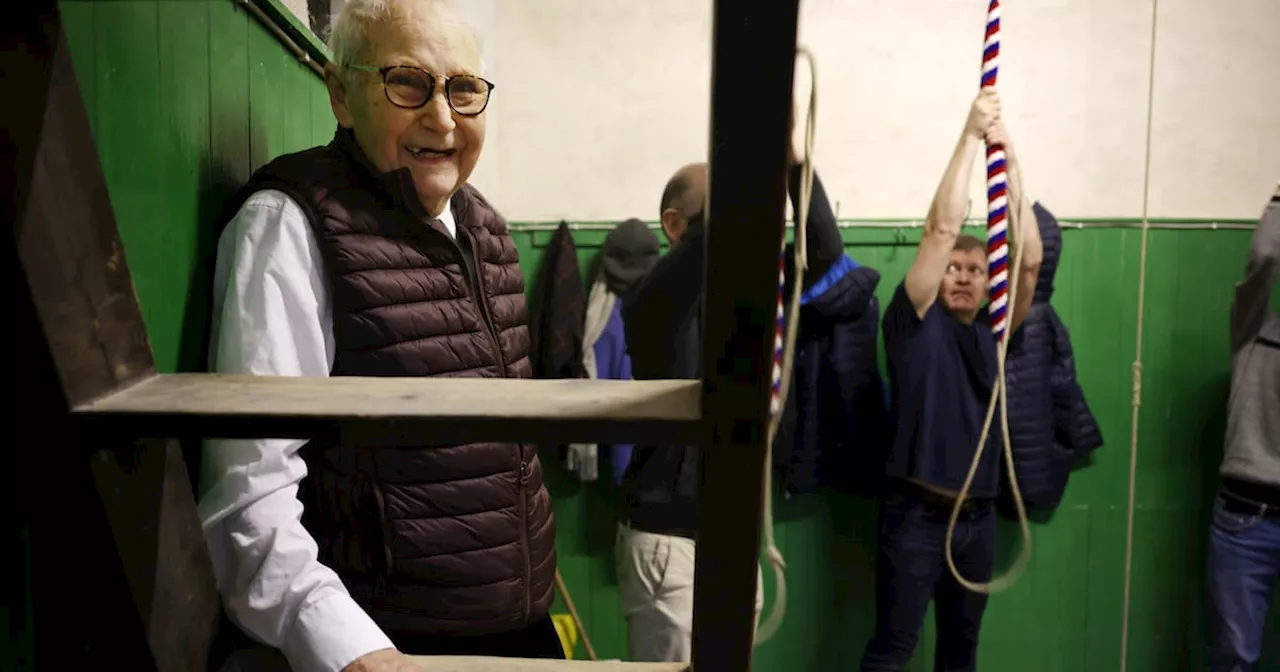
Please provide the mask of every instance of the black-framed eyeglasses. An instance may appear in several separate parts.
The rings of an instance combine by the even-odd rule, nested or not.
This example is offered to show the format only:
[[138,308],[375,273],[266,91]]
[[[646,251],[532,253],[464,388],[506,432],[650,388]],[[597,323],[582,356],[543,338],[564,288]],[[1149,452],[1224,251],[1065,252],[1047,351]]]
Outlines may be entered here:
[[[427,104],[433,96],[437,82],[441,78],[422,68],[400,65],[377,68],[365,65],[349,65],[351,69],[380,74],[387,99],[393,104],[404,109],[418,109]],[[475,116],[481,114],[486,108],[495,85],[484,78],[471,75],[455,75],[443,77],[446,100],[453,111],[463,116]]]

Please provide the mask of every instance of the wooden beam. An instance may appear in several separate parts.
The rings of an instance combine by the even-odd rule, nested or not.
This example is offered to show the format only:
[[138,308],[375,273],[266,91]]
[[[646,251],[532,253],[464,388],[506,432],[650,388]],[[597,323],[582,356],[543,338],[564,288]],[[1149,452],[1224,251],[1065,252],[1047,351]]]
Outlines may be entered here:
[[138,436],[199,435],[227,438],[309,438],[338,427],[345,443],[382,445],[401,443],[441,443],[483,441],[510,441],[546,443],[585,441],[618,442],[693,442],[698,435],[701,385],[698,381],[532,380],[463,378],[276,377],[220,374],[173,374],[155,376],[103,398],[76,406],[74,415],[98,433],[121,433]]
[[4,242],[11,325],[21,390],[6,408],[17,411],[8,426],[26,444],[15,470],[5,470],[19,496],[31,540],[35,657],[40,669],[75,669],[111,661],[131,669],[204,670],[218,612],[218,602],[207,551],[182,457],[173,442],[121,443],[82,433],[68,415],[71,408],[155,375],[151,352],[55,2],[35,0],[14,5],[0,29],[0,100],[0,167],[3,210],[14,231]]
[[771,358],[776,310],[778,258],[785,219],[788,125],[792,107],[798,0],[747,3],[719,0],[715,2],[706,296],[703,343],[704,389],[702,404],[705,432],[702,441],[695,587],[693,668],[745,672],[750,669],[754,630],[753,612],[759,557]]
[[689,672],[690,666],[684,663],[660,663],[526,659],[457,656],[411,656],[414,660],[429,672]]

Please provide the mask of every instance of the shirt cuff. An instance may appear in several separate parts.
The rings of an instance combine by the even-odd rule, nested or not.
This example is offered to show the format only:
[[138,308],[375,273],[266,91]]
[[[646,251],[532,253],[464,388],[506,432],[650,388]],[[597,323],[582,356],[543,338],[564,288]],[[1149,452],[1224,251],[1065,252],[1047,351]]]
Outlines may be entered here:
[[283,643],[282,651],[294,672],[339,672],[359,657],[378,650],[393,648],[393,643],[365,611],[348,594],[334,594],[304,607],[298,614],[291,631]]

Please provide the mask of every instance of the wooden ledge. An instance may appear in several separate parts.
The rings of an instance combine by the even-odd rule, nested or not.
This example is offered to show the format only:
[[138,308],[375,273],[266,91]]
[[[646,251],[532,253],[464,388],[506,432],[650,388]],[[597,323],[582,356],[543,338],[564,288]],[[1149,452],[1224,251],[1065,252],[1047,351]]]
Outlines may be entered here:
[[608,442],[639,443],[695,443],[699,432],[701,381],[692,380],[629,381],[331,377],[311,378],[213,374],[170,374],[154,376],[103,398],[76,407],[72,412],[93,430],[138,437],[199,436],[222,438],[308,438],[337,431],[345,442],[372,445],[506,441],[532,443]]
[[458,656],[410,656],[428,672],[688,672],[692,669],[688,663],[654,663],[603,661],[544,660]]

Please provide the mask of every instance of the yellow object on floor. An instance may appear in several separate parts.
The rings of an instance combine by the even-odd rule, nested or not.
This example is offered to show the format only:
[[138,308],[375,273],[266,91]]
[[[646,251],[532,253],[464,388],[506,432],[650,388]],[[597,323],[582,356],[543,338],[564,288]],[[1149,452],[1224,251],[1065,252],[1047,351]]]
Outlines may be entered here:
[[573,659],[573,653],[578,640],[578,630],[571,615],[567,614],[552,614],[553,623],[561,642],[565,655],[565,659]]

